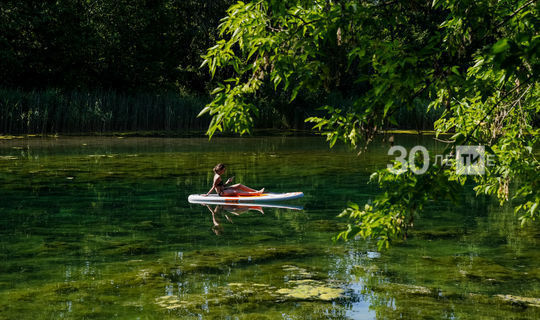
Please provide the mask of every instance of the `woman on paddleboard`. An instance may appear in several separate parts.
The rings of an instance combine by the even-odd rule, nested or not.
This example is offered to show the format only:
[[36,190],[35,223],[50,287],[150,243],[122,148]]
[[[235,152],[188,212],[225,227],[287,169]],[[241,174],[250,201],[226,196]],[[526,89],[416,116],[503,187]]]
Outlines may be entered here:
[[213,185],[206,195],[207,196],[215,190],[219,196],[239,196],[243,195],[247,196],[252,195],[259,195],[264,192],[264,188],[260,190],[256,190],[248,187],[241,184],[237,184],[226,186],[231,183],[234,177],[230,177],[224,184],[221,177],[226,171],[226,165],[220,163],[215,166],[213,170],[215,174],[213,181]]

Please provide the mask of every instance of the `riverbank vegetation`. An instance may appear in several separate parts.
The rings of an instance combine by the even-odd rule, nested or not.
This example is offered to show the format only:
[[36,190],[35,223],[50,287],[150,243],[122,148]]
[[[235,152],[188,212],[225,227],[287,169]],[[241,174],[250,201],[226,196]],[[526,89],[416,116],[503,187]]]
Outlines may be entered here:
[[[219,37],[218,25],[233,1],[223,0],[209,2],[166,0],[153,2],[100,0],[91,2],[58,1],[52,2],[8,1],[0,5],[0,119],[0,134],[84,134],[123,131],[151,131],[171,132],[202,131],[210,124],[208,117],[195,118],[199,111],[211,100],[210,92],[216,83],[231,76],[231,70],[218,70],[213,77],[201,66],[202,57]],[[323,115],[316,109],[322,105],[351,105],[354,101],[349,92],[320,90],[300,93],[291,104],[288,91],[276,94],[271,84],[263,87],[250,101],[258,106],[258,115],[253,124],[255,128],[293,129],[300,130],[310,129],[310,125],[304,122],[305,118]],[[403,129],[431,129],[440,112],[427,110],[427,103],[418,103],[412,108],[402,108],[396,114],[398,121],[393,127]]]
[[100,0],[96,1],[57,1],[53,2],[7,1],[0,4],[0,110],[0,132],[14,134],[85,133],[96,132],[157,130],[164,131],[200,130],[207,125],[207,120],[194,118],[208,99],[206,87],[210,77],[200,68],[200,56],[215,39],[215,29],[231,1],[222,0],[201,3],[197,1],[120,1]]
[[35,90],[29,91],[0,89],[0,132],[6,132],[16,134],[34,133],[45,134],[56,133],[69,134],[73,133],[151,131],[176,131],[201,130],[207,126],[207,122],[196,118],[197,114],[207,101],[206,97],[168,93],[159,94],[145,93],[135,93],[129,94],[112,91],[73,91],[67,92],[57,89]]
[[[195,134],[199,136],[203,136],[210,122],[207,117],[196,117],[211,99],[210,95],[182,92],[124,92],[116,90],[95,90],[37,89],[31,90],[0,88],[0,133],[16,134],[37,134],[41,135],[54,134],[70,135],[75,134],[89,135],[94,134],[131,133],[141,136],[183,136]],[[255,120],[254,127],[260,132],[268,132],[273,129],[288,132],[309,133],[310,126],[304,122],[305,118],[322,114],[313,108],[320,100],[330,103],[346,104],[351,102],[336,94],[327,96],[310,96],[297,101],[292,108],[284,98],[261,97],[257,100],[259,116]],[[426,112],[425,107],[418,105],[413,109],[403,108],[397,112],[397,118],[402,125],[396,126],[401,129],[418,130],[431,130],[440,112],[434,111]]]

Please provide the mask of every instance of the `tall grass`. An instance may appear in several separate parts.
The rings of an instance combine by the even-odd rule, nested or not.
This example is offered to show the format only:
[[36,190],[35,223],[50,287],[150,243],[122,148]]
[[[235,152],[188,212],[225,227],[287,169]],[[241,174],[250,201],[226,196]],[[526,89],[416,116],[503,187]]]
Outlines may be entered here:
[[[198,113],[211,98],[204,96],[183,95],[176,93],[155,94],[147,93],[139,93],[129,94],[112,91],[66,91],[57,89],[35,90],[28,91],[0,88],[0,133],[19,134],[47,134],[56,133],[71,134],[95,132],[99,133],[121,131],[172,131],[176,132],[197,131],[205,131],[208,127],[209,117],[197,118]],[[321,113],[314,108],[318,105],[325,104],[346,108],[351,107],[355,99],[332,94],[314,98],[299,97],[292,106],[285,95],[276,95],[255,101],[259,109],[259,116],[255,122],[256,128],[295,129],[310,129],[312,124],[302,121],[307,117]],[[402,107],[394,115],[399,125],[395,129],[414,129],[421,130],[432,129],[434,121],[440,117],[442,110],[427,111],[424,103],[418,103],[413,106]]]
[[173,93],[161,94],[150,94],[146,93],[126,94],[113,91],[97,91],[87,92],[52,89],[28,91],[0,88],[0,133],[22,134],[27,133],[78,133],[97,132],[158,130],[175,131],[198,130],[207,130],[209,119],[195,117],[208,101],[206,97],[183,95]]

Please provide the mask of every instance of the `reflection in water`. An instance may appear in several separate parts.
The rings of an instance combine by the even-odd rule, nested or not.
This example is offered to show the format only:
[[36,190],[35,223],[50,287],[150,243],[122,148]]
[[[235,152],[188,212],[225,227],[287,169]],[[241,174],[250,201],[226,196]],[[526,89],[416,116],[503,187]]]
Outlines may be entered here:
[[228,214],[224,212],[224,210],[234,215],[239,216],[244,213],[250,210],[254,210],[264,214],[264,212],[261,207],[257,207],[243,206],[243,207],[231,205],[215,205],[213,209],[208,205],[204,205],[211,211],[212,215],[213,224],[212,229],[216,235],[221,235],[223,232],[223,227],[220,223],[218,216],[221,214],[231,223],[233,223],[232,219],[230,218]]
[[[213,224],[212,229],[216,235],[221,235],[224,230],[219,217],[222,216],[228,221],[232,224],[233,222],[230,216],[233,215],[238,216],[251,210],[264,214],[263,207],[296,210],[301,210],[304,208],[300,206],[280,205],[281,204],[256,203],[246,203],[228,204],[224,204],[212,202],[205,202],[191,201],[191,203],[198,203],[207,208],[211,212]],[[211,207],[213,204],[213,208]]]

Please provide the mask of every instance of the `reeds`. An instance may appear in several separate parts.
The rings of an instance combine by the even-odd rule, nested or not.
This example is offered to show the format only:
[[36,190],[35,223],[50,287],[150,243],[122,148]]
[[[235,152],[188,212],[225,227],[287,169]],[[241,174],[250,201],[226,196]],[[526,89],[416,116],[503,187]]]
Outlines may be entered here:
[[162,130],[169,131],[206,130],[208,123],[208,119],[195,117],[208,101],[207,97],[183,95],[173,93],[159,94],[140,93],[132,94],[126,94],[113,91],[94,91],[90,92],[74,91],[67,92],[59,89],[34,90],[28,91],[0,88],[0,133],[28,134],[108,132],[119,131],[147,131]]
[[[138,93],[130,94],[113,91],[68,91],[57,89],[34,90],[28,91],[14,89],[0,88],[0,134],[49,134],[58,133],[67,134],[144,131],[157,131],[184,132],[193,131],[204,132],[208,127],[209,117],[196,118],[198,114],[211,97],[172,93],[155,94],[149,93]],[[317,113],[314,106],[318,102],[313,99],[299,99],[291,106],[287,100],[275,96],[270,99],[256,101],[259,111],[259,116],[255,122],[256,128],[299,129],[309,129],[312,125],[304,123],[303,119]],[[442,110],[432,110],[428,112],[424,104],[418,103],[412,107],[402,107],[394,115],[398,124],[395,129],[406,129],[429,130],[433,129],[433,123],[441,116]],[[330,94],[326,99],[328,104],[346,107],[352,105],[353,100]]]

